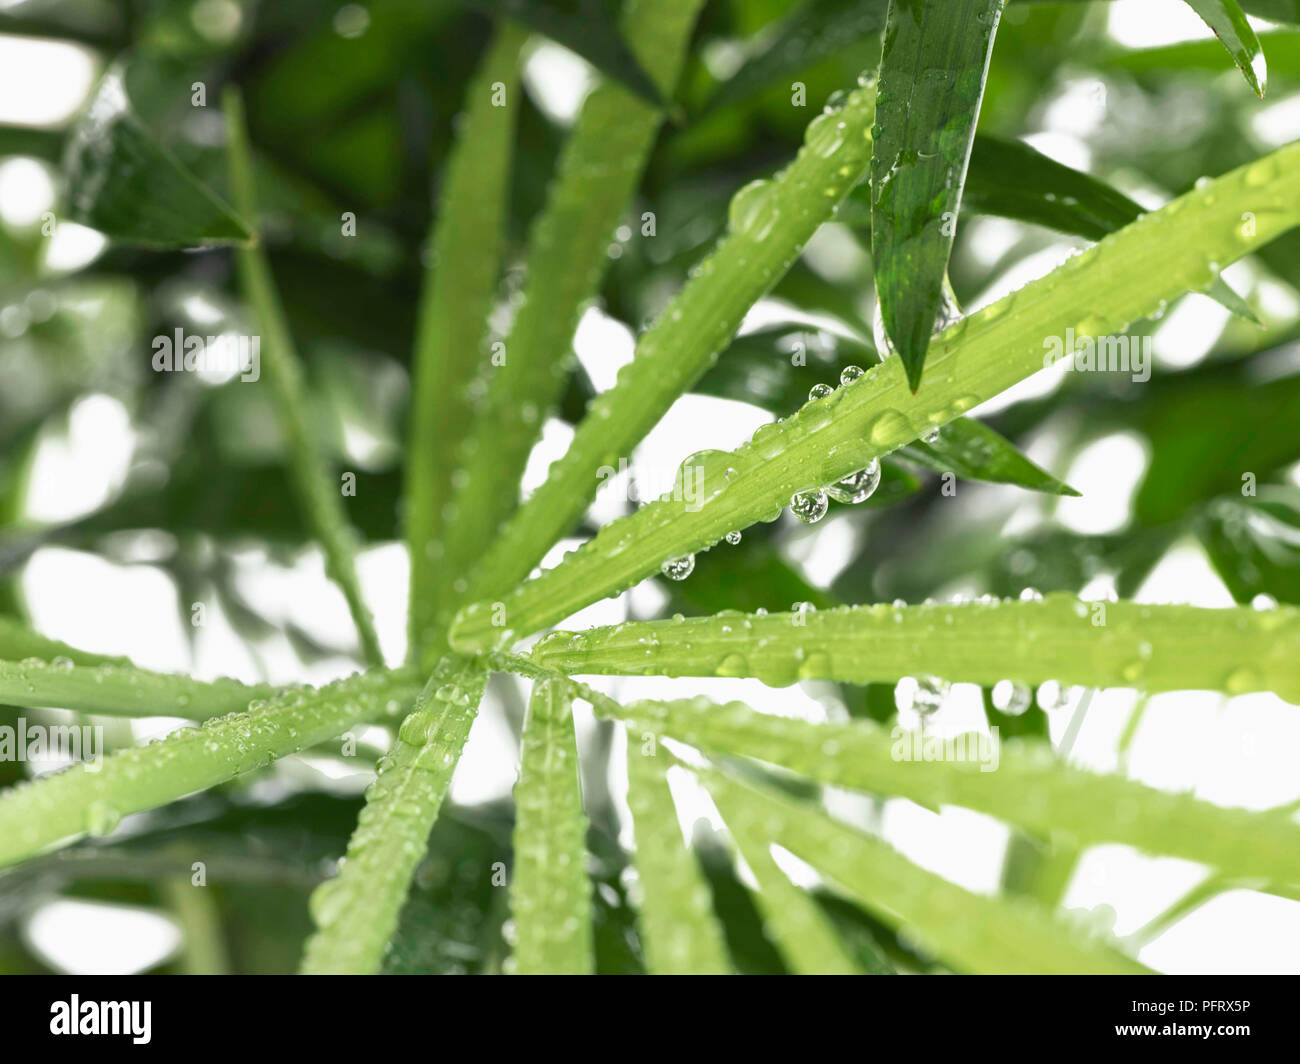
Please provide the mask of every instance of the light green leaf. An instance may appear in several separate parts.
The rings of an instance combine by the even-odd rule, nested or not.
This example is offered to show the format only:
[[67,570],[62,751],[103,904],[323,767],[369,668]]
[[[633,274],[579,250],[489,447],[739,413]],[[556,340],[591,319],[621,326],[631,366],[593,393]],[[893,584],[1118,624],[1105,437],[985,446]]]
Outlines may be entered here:
[[858,684],[893,681],[922,671],[946,680],[991,686],[1003,678],[1030,685],[1053,679],[1064,684],[1135,687],[1151,692],[1188,689],[1216,690],[1234,694],[1270,690],[1300,705],[1300,610],[1288,607],[1267,610],[1081,601],[1065,593],[1053,593],[1038,601],[1000,601],[910,606],[875,605],[759,615],[726,612],[710,617],[630,623],[575,633],[554,632],[537,643],[532,655],[543,666],[565,672],[750,677],[776,687],[811,678]]
[[1139,974],[1148,970],[1106,942],[1059,921],[1024,899],[987,897],[971,893],[911,863],[883,841],[838,823],[814,807],[782,798],[739,782],[753,815],[763,817],[772,840],[828,876],[882,921],[916,936],[926,948],[959,971],[990,974]]
[[629,788],[628,801],[632,814],[636,846],[635,863],[640,885],[639,924],[643,948],[651,974],[724,974],[731,971],[723,936],[711,906],[711,894],[693,853],[684,846],[676,810],[665,773],[672,760],[653,743],[647,753],[639,736],[629,730],[627,753]]
[[373,974],[380,969],[387,944],[395,931],[416,867],[426,851],[427,840],[440,809],[483,694],[486,675],[469,660],[448,655],[431,674],[413,710],[402,723],[392,753],[380,761],[339,874],[315,889],[308,904],[317,929],[307,943],[301,969],[303,974]]
[[[470,424],[460,453],[461,469],[454,478],[464,486],[453,495],[443,535],[444,547],[438,567],[422,578],[446,585],[440,574],[468,572],[519,502],[520,483],[529,455],[562,392],[571,367],[573,336],[584,306],[597,291],[610,260],[608,247],[639,183],[664,115],[617,83],[601,84],[586,100],[576,124],[563,149],[545,207],[533,227],[528,250],[528,274],[521,307],[500,350],[505,361],[492,360],[487,372],[487,392],[483,408]],[[636,0],[624,18],[625,33],[648,70],[667,92],[675,86],[702,0],[649,3]],[[445,627],[459,602],[454,600],[426,650],[426,658],[441,652]]]
[[994,747],[989,736],[973,735],[944,739],[896,728],[889,731],[871,722],[817,724],[756,712],[739,702],[720,706],[702,698],[665,703],[641,702],[620,706],[607,700],[595,705],[599,713],[627,721],[631,729],[665,735],[713,753],[751,757],[825,783],[892,797],[905,797],[927,807],[958,806],[994,816],[1043,839],[1062,832],[1082,846],[1120,842],[1146,852],[1202,862],[1235,875],[1282,883],[1300,881],[1300,827],[1284,813],[1221,807],[1186,794],[1161,791],[1117,775],[1095,774],[1065,765],[1040,743],[1006,741]]
[[535,682],[525,721],[520,777],[514,792],[516,809],[510,898],[517,936],[513,954],[514,971],[520,974],[591,974],[594,970],[591,882],[588,876],[585,841],[587,820],[583,812],[570,692],[566,685],[550,681]]
[[768,932],[795,974],[861,974],[861,970],[838,939],[834,927],[812,897],[789,880],[772,858],[763,815],[751,806],[747,792],[720,773],[700,773],[725,820],[727,828],[758,883],[757,902],[763,914]]
[[495,595],[516,585],[580,516],[600,485],[597,472],[602,465],[616,465],[657,422],[676,399],[704,374],[736,331],[750,307],[781,278],[809,238],[864,173],[868,162],[874,94],[869,90],[855,90],[840,110],[816,117],[807,129],[804,146],[793,163],[769,182],[753,182],[730,201],[730,230],[638,343],[634,360],[620,371],[615,387],[592,400],[566,454],[551,467],[547,480],[508,521],[472,576],[468,597]]
[[107,834],[128,814],[152,808],[215,785],[336,736],[358,722],[392,719],[414,699],[417,689],[410,672],[376,670],[312,690],[292,690],[244,711],[209,720],[201,727],[183,727],[156,744],[121,751],[92,764],[83,764],[0,792],[0,866],[15,863],[52,844],[86,834]]
[[[453,627],[452,644],[464,650],[495,646],[540,629],[657,571],[664,561],[704,549],[757,520],[775,520],[794,494],[828,486],[1042,369],[1052,350],[1047,343],[1073,329],[1076,337],[1109,337],[1181,294],[1206,288],[1220,266],[1265,244],[1300,221],[1300,145],[1289,145],[1193,190],[1081,253],[1048,275],[946,329],[931,349],[926,389],[913,394],[897,359],[888,359],[826,398],[812,401],[786,420],[760,428],[750,442],[733,452],[688,459],[694,491],[650,503],[608,526],[558,565],[500,597],[501,609],[481,600],[462,611]],[[1242,225],[1242,212],[1251,211],[1254,226]]]
[[19,661],[0,660],[0,702],[18,706],[52,707],[103,715],[132,717],[169,716],[201,721],[246,709],[251,701],[273,698],[279,691],[270,685],[249,686],[225,677],[208,683],[182,674],[165,674],[117,663],[79,665],[61,654],[48,662],[32,658]]
[[[496,297],[501,261],[513,135],[519,109],[519,60],[526,33],[509,22],[501,26],[468,90],[466,109],[454,149],[445,167],[432,239],[433,266],[425,272],[418,314],[404,487],[405,536],[410,560],[410,602],[408,618],[408,659],[419,660],[421,649],[438,640],[435,625],[442,597],[450,594],[443,540],[459,451],[473,422],[474,409],[467,392],[481,369],[488,319]],[[504,88],[505,106],[494,106],[495,85]]]

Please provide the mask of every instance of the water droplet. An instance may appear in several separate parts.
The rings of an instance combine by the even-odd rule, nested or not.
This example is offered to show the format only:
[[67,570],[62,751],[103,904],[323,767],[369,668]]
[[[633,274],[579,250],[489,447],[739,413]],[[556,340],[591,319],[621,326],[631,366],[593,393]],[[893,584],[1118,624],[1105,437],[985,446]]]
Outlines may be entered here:
[[93,836],[104,836],[110,834],[121,821],[121,810],[98,798],[87,807],[86,816],[86,831]]
[[1043,595],[1036,589],[1032,587],[1026,587],[1020,593],[1019,600],[1023,602],[1031,602],[1042,601]]
[[878,459],[874,459],[867,467],[842,479],[827,489],[828,495],[836,501],[845,504],[859,504],[869,499],[879,486],[881,479],[881,466]]
[[1018,716],[1024,713],[1030,706],[1032,699],[1032,693],[1029,687],[1009,680],[1003,680],[994,685],[991,696],[994,707],[1003,713],[1010,716]]
[[809,123],[805,136],[805,143],[812,152],[823,158],[831,157],[843,144],[848,126],[836,112],[829,111],[816,117]]
[[923,718],[931,716],[940,709],[949,689],[949,683],[932,676],[921,676],[914,679],[906,678],[900,681],[896,690],[896,704],[901,702],[900,709],[905,706]]
[[833,390],[830,386],[823,383],[817,383],[810,389],[808,397],[809,401],[814,401],[823,399],[833,394]]
[[692,553],[663,562],[661,569],[663,575],[669,579],[679,581],[686,579],[693,571],[696,559]]
[[843,368],[840,375],[840,381],[841,385],[847,385],[864,375],[864,370],[860,367],[852,364]]
[[922,434],[921,441],[927,444],[933,444],[939,441],[941,432],[940,427],[936,426]]
[[764,178],[747,184],[737,192],[730,202],[728,214],[729,225],[732,231],[756,241],[765,239],[779,218],[780,212],[774,196],[772,182]]
[[739,531],[731,531],[726,534],[725,539],[728,544],[734,546],[740,543],[742,539],[742,533]]
[[815,523],[824,517],[828,508],[827,492],[820,490],[814,490],[798,493],[792,496],[789,507],[792,514],[800,521],[807,524]]

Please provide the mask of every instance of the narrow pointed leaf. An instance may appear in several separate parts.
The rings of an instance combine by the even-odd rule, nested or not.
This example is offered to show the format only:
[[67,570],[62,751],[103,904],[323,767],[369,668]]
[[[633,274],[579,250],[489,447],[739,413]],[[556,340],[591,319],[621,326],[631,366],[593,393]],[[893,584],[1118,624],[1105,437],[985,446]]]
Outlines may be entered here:
[[192,173],[150,132],[132,109],[126,93],[122,67],[116,64],[105,73],[91,102],[70,135],[64,163],[69,219],[92,227],[122,243],[164,248],[247,243],[254,238],[250,226]]
[[509,520],[471,578],[470,597],[496,595],[515,585],[578,519],[599,487],[598,469],[628,454],[676,400],[707,371],[735,332],[751,306],[775,285],[822,222],[829,220],[837,203],[864,175],[870,156],[874,91],[854,90],[840,110],[813,119],[796,160],[769,182],[754,182],[739,191],[730,203],[731,229],[638,342],[634,360],[620,371],[615,387],[592,400],[566,454],[551,467],[547,480]]
[[[445,587],[439,597],[457,598],[450,582],[433,574],[467,572],[518,504],[521,481],[530,453],[561,395],[573,361],[572,340],[583,308],[596,293],[610,260],[608,248],[638,186],[663,116],[661,112],[613,82],[599,86],[586,100],[578,120],[562,151],[544,209],[532,228],[523,301],[501,349],[503,363],[494,358],[487,370],[487,393],[481,410],[470,422],[460,452],[463,462],[454,479],[464,486],[452,496],[437,570],[412,576]],[[632,4],[624,21],[625,31],[650,72],[667,92],[676,84],[702,0],[675,0],[670,4]],[[447,622],[458,602],[453,601],[426,643],[426,659],[441,652]],[[431,596],[427,586],[419,588],[422,597]]]
[[[751,441],[735,451],[693,460],[698,494],[654,501],[609,525],[556,566],[499,598],[504,617],[491,600],[476,602],[461,612],[452,630],[453,646],[476,649],[494,646],[554,624],[584,606],[626,588],[659,569],[664,561],[702,550],[758,520],[775,520],[795,493],[829,485],[954,418],[1044,367],[1044,338],[1063,337],[1069,328],[1079,337],[1113,336],[1175,297],[1207,287],[1218,267],[1254,250],[1300,222],[1300,145],[1289,145],[1193,190],[1110,236],[1037,281],[954,324],[937,339],[930,360],[929,388],[913,394],[897,359],[887,359],[829,397],[813,401],[782,422],[760,428]],[[1240,223],[1246,210],[1256,219],[1253,228]]]
[[[265,343],[260,345],[261,368],[272,395],[287,446],[291,476],[307,518],[325,556],[327,574],[340,587],[357,628],[364,657],[372,665],[382,665],[383,658],[371,614],[363,598],[354,558],[355,536],[343,508],[341,488],[328,469],[309,419],[301,366],[263,247],[251,246],[236,252],[241,284],[258,321]],[[236,90],[229,89],[224,100],[232,188],[241,210],[252,218],[256,216],[256,199],[251,154],[244,122],[242,104]]]
[[598,0],[464,0],[467,6],[512,20],[547,37],[576,53],[608,77],[618,81],[651,105],[662,106],[665,100],[654,77],[641,64],[621,32],[613,15],[613,4]]
[[1079,496],[1078,492],[1040,468],[997,432],[975,419],[959,418],[946,425],[937,438],[929,441],[915,441],[900,450],[897,455],[938,473],[952,473],[964,479],[1010,484],[1031,490],[1066,496]]
[[640,736],[629,731],[627,753],[629,787],[628,802],[631,809],[636,846],[635,863],[640,883],[639,928],[643,947],[651,974],[725,974],[731,970],[722,933],[712,909],[710,892],[694,854],[684,845],[675,807],[665,773],[672,760],[655,746],[655,753],[644,753]]
[[[1022,142],[980,134],[975,139],[962,202],[963,212],[1007,218],[1097,240],[1138,219],[1145,212],[1137,202],[1097,178],[1059,163]],[[1204,292],[1235,315],[1255,324],[1262,324],[1252,308],[1219,276]],[[871,216],[871,189],[861,185],[852,194],[840,218],[852,225],[870,225]]]
[[52,707],[103,715],[132,717],[169,716],[201,721],[246,709],[252,700],[275,697],[277,689],[268,685],[249,686],[227,677],[207,683],[182,674],[167,674],[116,663],[80,665],[62,655],[50,662],[36,660],[0,661],[0,703],[21,706]]
[[358,722],[392,719],[413,701],[418,689],[409,672],[373,671],[313,690],[294,690],[241,712],[209,720],[201,727],[183,727],[157,743],[118,752],[93,765],[78,764],[67,770],[0,792],[0,867],[17,862],[50,845],[88,833],[108,833],[123,816],[155,807],[226,781],[335,736]]
[[932,809],[954,805],[991,815],[1044,840],[1063,832],[1080,846],[1120,842],[1148,853],[1179,857],[1270,882],[1295,882],[1300,874],[1300,826],[1285,813],[1219,806],[1187,794],[1161,791],[1118,775],[1097,774],[1068,766],[1039,743],[1005,741],[994,747],[988,735],[971,734],[949,739],[866,722],[820,724],[756,712],[739,702],[721,706],[702,698],[675,702],[599,703],[596,711],[627,721],[632,730],[664,735],[715,754],[751,757],[820,782],[889,797],[904,797]]
[[448,655],[431,674],[413,710],[402,723],[392,753],[377,766],[378,777],[369,789],[339,875],[317,887],[308,904],[317,929],[307,943],[301,969],[304,974],[373,974],[380,969],[386,947],[396,928],[416,868],[426,851],[428,837],[440,810],[482,696],[486,675],[468,660]]
[[774,841],[825,874],[885,923],[916,935],[930,951],[959,971],[992,974],[1139,974],[1148,970],[1114,947],[1054,918],[1025,899],[978,896],[914,865],[885,842],[838,823],[812,805],[798,803],[745,784],[735,784],[744,789],[747,802],[766,817]]
[[706,105],[706,110],[711,111],[748,98],[771,85],[798,74],[825,59],[841,54],[873,35],[879,35],[885,24],[888,0],[805,0],[774,27],[765,27],[762,43],[729,78],[720,85]]
[[718,802],[729,832],[758,883],[757,902],[763,914],[767,931],[795,974],[827,975],[834,974],[860,974],[861,970],[839,940],[834,927],[815,900],[805,891],[790,881],[773,859],[762,813],[751,807],[745,790],[720,773],[702,775],[711,794]]
[[585,841],[587,822],[583,809],[570,693],[564,684],[542,681],[534,683],[524,729],[520,777],[514,792],[516,807],[510,901],[517,934],[513,955],[514,971],[519,974],[591,974],[594,970],[591,881],[588,875]]
[[1214,32],[1226,49],[1252,89],[1262,98],[1265,94],[1267,76],[1265,59],[1260,42],[1237,0],[1185,0],[1188,4]]
[[880,69],[876,145],[871,167],[872,241],[877,294],[886,330],[900,356],[911,388],[916,391],[938,314],[972,144],[995,34],[1005,0],[891,0]]
[[754,677],[771,686],[785,686],[804,678],[857,684],[895,681],[921,670],[946,680],[991,686],[1003,678],[1030,685],[1054,679],[1064,684],[1134,687],[1150,692],[1199,689],[1238,694],[1268,690],[1300,705],[1300,610],[1288,607],[1267,610],[1138,605],[1130,602],[1086,603],[1062,592],[1034,601],[1001,601],[897,607],[883,604],[765,615],[728,613],[719,616],[630,623],[576,633],[556,632],[541,639],[533,650],[534,659],[546,667],[574,673]]
[[[518,83],[520,52],[527,34],[510,24],[501,26],[468,90],[464,119],[443,175],[432,240],[433,266],[426,271],[420,302],[413,363],[412,396],[404,486],[406,538],[410,560],[408,658],[418,660],[421,649],[430,642],[441,595],[450,586],[443,568],[445,519],[458,452],[473,420],[467,391],[480,370],[487,323],[496,295],[500,271],[513,134],[520,107]],[[505,106],[494,106],[496,86],[504,87]]]
[[77,665],[104,665],[132,666],[131,662],[126,658],[88,652],[42,635],[15,618],[0,616],[0,659],[17,662],[35,658],[46,662],[62,659]]

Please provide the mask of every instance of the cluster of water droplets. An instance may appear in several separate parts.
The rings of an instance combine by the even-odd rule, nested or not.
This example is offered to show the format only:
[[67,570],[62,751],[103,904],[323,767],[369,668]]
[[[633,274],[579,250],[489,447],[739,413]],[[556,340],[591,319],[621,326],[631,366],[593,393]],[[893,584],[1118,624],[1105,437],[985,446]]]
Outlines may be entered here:
[[[816,489],[795,494],[790,500],[790,512],[801,522],[810,524],[821,520],[827,512],[830,498],[844,504],[855,505],[867,501],[878,487],[881,479],[881,467],[878,459],[873,459],[868,466],[842,479],[825,489]],[[865,372],[860,366],[848,365],[840,373],[840,386],[846,386],[860,378]],[[819,382],[809,391],[809,402],[827,398],[834,393],[833,387]]]

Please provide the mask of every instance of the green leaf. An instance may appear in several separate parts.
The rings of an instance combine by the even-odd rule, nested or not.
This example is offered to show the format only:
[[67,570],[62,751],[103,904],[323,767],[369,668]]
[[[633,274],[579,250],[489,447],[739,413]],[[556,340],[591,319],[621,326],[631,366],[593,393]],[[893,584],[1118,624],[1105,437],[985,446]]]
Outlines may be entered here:
[[1264,485],[1254,497],[1225,497],[1212,503],[1197,523],[1198,534],[1215,568],[1238,602],[1248,602],[1258,595],[1268,595],[1281,602],[1300,605],[1300,489]]
[[[783,422],[761,427],[750,442],[735,451],[689,459],[698,492],[657,500],[610,524],[557,565],[495,600],[477,601],[460,613],[451,633],[453,645],[467,650],[499,645],[557,622],[586,605],[622,590],[658,570],[664,561],[709,548],[730,532],[760,520],[775,520],[794,494],[830,485],[948,421],[1044,367],[1044,337],[1114,335],[1179,295],[1206,287],[1220,265],[1248,253],[1300,222],[1300,145],[1289,145],[1187,193],[1066,262],[1055,271],[949,327],[934,344],[929,387],[921,395],[911,392],[898,359],[889,358],[826,398],[812,401]],[[1241,226],[1241,213],[1249,207],[1256,218],[1254,227]]]
[[392,753],[377,765],[377,778],[370,787],[339,874],[314,890],[308,906],[317,929],[306,945],[301,968],[302,974],[373,974],[379,970],[408,893],[482,697],[486,675],[468,660],[448,655],[430,675],[413,710],[402,723]]
[[720,773],[700,773],[710,792],[717,801],[729,832],[758,883],[757,899],[769,934],[793,970],[799,974],[860,974],[860,968],[839,941],[834,927],[815,900],[804,890],[792,884],[772,858],[762,815],[749,804],[747,792]]
[[826,784],[868,792],[883,797],[905,797],[931,809],[955,805],[993,816],[1044,840],[1061,831],[1081,846],[1119,842],[1149,853],[1179,857],[1270,882],[1294,882],[1300,873],[1300,827],[1284,813],[1218,806],[1187,794],[1161,791],[1120,776],[1090,773],[1064,764],[1041,742],[1001,741],[975,733],[951,738],[894,728],[888,731],[872,722],[814,724],[794,718],[757,713],[739,702],[720,706],[701,698],[673,702],[599,703],[598,713],[627,721],[629,729],[667,736],[715,754],[747,756]]
[[[465,117],[442,179],[440,202],[432,236],[434,267],[425,271],[418,315],[404,485],[405,536],[410,560],[410,603],[408,617],[408,660],[418,661],[423,648],[437,640],[435,624],[448,582],[441,578],[446,518],[459,451],[475,417],[467,392],[480,371],[488,318],[496,299],[503,246],[513,133],[518,113],[519,59],[526,34],[507,23],[499,30],[468,90]],[[506,106],[494,106],[494,84],[504,86]]]
[[[1063,165],[1023,143],[979,134],[974,141],[962,205],[963,212],[1008,218],[1096,240],[1138,219],[1144,212],[1140,205],[1109,185],[1085,173]],[[1238,316],[1257,325],[1262,324],[1248,304],[1219,276],[1204,293]],[[863,184],[853,191],[839,219],[858,226],[871,223],[871,189]]]
[[[595,295],[610,260],[609,249],[616,228],[638,186],[663,114],[615,83],[599,86],[586,100],[577,122],[562,151],[546,203],[531,232],[523,301],[501,349],[505,361],[487,366],[487,398],[470,423],[458,457],[462,466],[453,478],[464,486],[452,496],[437,573],[468,571],[518,504],[522,476],[533,447],[559,399],[570,370],[574,332],[585,304]],[[670,4],[634,3],[624,21],[627,35],[655,79],[668,90],[677,82],[701,0],[675,0]],[[426,658],[441,652],[444,630],[458,602],[453,588],[442,593],[451,603],[426,651]]]
[[[384,664],[374,623],[362,595],[354,559],[354,533],[345,515],[340,487],[327,467],[308,414],[300,360],[294,347],[285,312],[279,299],[263,247],[253,246],[238,250],[238,264],[241,283],[266,341],[260,350],[261,363],[288,446],[291,476],[301,504],[324,553],[326,573],[341,589],[359,634],[363,655],[371,666]],[[231,181],[237,203],[248,216],[256,215],[256,198],[251,154],[238,90],[230,88],[224,98]]]
[[724,974],[731,971],[721,929],[711,908],[710,892],[694,856],[685,846],[665,772],[672,760],[652,743],[648,753],[640,738],[629,731],[627,751],[629,799],[636,845],[635,864],[640,883],[639,928],[649,971],[653,974]]
[[898,455],[938,473],[952,473],[967,479],[989,482],[1011,484],[1031,490],[1066,496],[1079,496],[1078,492],[1038,467],[996,431],[974,419],[958,418],[951,422],[934,438],[928,441],[916,441],[901,448]]
[[887,924],[915,935],[929,950],[959,971],[992,974],[1138,974],[1148,970],[1110,945],[1059,921],[1024,899],[987,897],[972,893],[914,865],[885,842],[838,823],[812,805],[781,798],[765,790],[737,783],[754,815],[763,817],[771,840],[812,865]]
[[706,111],[712,111],[743,100],[784,78],[797,74],[823,60],[843,53],[872,35],[878,35],[885,25],[888,0],[806,0],[776,25],[765,29],[759,46],[731,76],[721,84],[707,102]]
[[510,900],[517,936],[513,956],[516,974],[590,974],[594,971],[592,885],[587,873],[585,838],[588,823],[583,812],[570,692],[565,685],[541,680],[534,684],[525,722],[520,776],[514,792],[516,816]]
[[122,66],[116,64],[105,73],[91,101],[71,133],[64,165],[69,219],[92,227],[120,242],[160,248],[174,248],[226,244],[246,244],[254,239],[250,225],[237,215],[175,157],[143,124],[128,102]]
[[[843,364],[871,365],[878,361],[873,351],[857,341],[798,326],[779,325],[756,331],[736,339],[696,388],[697,392],[750,402],[782,417],[806,402],[808,378],[817,377],[824,382],[836,382]],[[938,440],[928,443],[917,441],[901,449],[898,455],[937,473],[955,473],[967,479],[1014,484],[1025,488],[1059,494],[1074,494],[1073,490],[1035,465],[995,430],[961,417],[950,423]],[[894,505],[919,489],[921,483],[895,462],[885,462],[880,485],[864,505],[872,507]],[[798,370],[812,369],[812,373],[796,372],[789,360],[791,353],[801,354],[805,362]]]
[[609,78],[619,82],[653,106],[660,107],[666,103],[661,84],[640,62],[618,28],[613,11],[615,4],[604,0],[464,0],[467,6],[495,16],[507,18],[546,36],[581,56]]
[[160,742],[115,753],[94,764],[83,764],[0,792],[0,866],[15,863],[52,844],[85,834],[108,834],[124,816],[158,806],[231,779],[333,737],[358,722],[391,719],[413,700],[417,689],[409,672],[376,670],[312,690],[293,690],[244,711],[209,720],[201,727],[182,727]]
[[1005,0],[891,0],[880,69],[876,143],[871,169],[872,211],[872,244],[878,300],[886,332],[900,356],[912,390],[918,389],[929,343],[939,318],[946,274],[972,144],[995,34]]
[[16,619],[0,615],[0,659],[16,662],[34,658],[48,662],[58,658],[82,666],[104,665],[133,666],[126,657],[115,657],[88,652],[42,635]]
[[53,707],[96,714],[131,717],[170,716],[201,721],[246,709],[251,701],[272,698],[280,692],[269,685],[249,686],[227,677],[207,683],[182,674],[167,674],[140,669],[130,664],[107,663],[80,665],[62,654],[47,662],[34,659],[18,661],[0,660],[0,702],[21,706]]
[[736,194],[730,205],[731,228],[655,322],[639,339],[634,360],[620,370],[616,386],[592,400],[565,456],[551,467],[547,480],[511,518],[483,558],[471,582],[469,596],[497,594],[513,586],[578,519],[600,484],[596,471],[630,452],[678,398],[702,376],[737,330],[749,308],[777,282],[821,223],[830,218],[837,202],[862,178],[868,163],[874,92],[856,89],[840,110],[814,118],[805,136],[805,144],[792,164],[770,181],[752,182]]
[[1214,32],[1231,56],[1252,89],[1262,98],[1265,93],[1267,76],[1265,58],[1259,41],[1246,16],[1236,0],[1185,0],[1188,4]]
[[1066,593],[1053,593],[1040,600],[894,606],[882,604],[764,615],[728,612],[712,617],[640,622],[547,635],[534,646],[533,657],[545,667],[575,673],[642,675],[754,677],[771,686],[785,686],[804,678],[856,683],[895,681],[918,672],[923,657],[925,673],[947,680],[991,686],[1004,678],[1028,685],[1055,679],[1065,684],[1134,687],[1150,692],[1198,689],[1238,694],[1268,690],[1300,705],[1300,611],[1288,607],[1266,610],[1141,605],[1129,602],[1085,603]]

